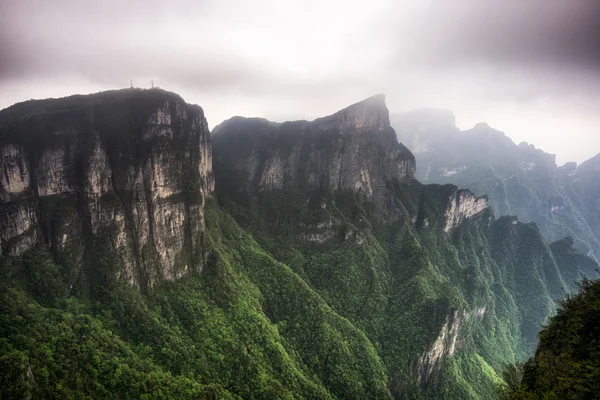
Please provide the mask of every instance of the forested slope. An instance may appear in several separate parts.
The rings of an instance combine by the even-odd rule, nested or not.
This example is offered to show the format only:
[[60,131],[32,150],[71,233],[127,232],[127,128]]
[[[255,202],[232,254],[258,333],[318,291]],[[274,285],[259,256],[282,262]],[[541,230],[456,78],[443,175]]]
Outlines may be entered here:
[[[202,111],[163,91],[127,92],[106,97],[49,101],[41,108],[25,104],[1,113],[9,133],[35,124],[39,136],[57,134],[69,148],[23,145],[0,128],[5,164],[1,210],[30,209],[21,219],[4,219],[0,265],[0,389],[0,398],[152,398],[445,399],[478,399],[492,396],[505,364],[527,359],[536,344],[536,334],[556,308],[554,300],[562,297],[581,273],[594,274],[595,262],[575,250],[569,238],[549,246],[535,224],[524,224],[511,217],[494,218],[487,199],[450,185],[423,185],[414,178],[414,156],[396,140],[382,96],[375,96],[323,119],[279,124],[257,119],[234,118],[222,124],[209,137]],[[108,132],[98,107],[110,107],[114,100],[127,109],[112,124],[134,119],[120,128],[126,135]],[[52,161],[63,166],[63,174],[49,176],[44,187],[36,177],[47,172],[30,167],[50,153],[64,155]],[[80,118],[70,124],[68,115],[74,104],[88,127],[80,133]],[[93,167],[103,151],[111,162],[99,175]],[[135,147],[135,158],[121,152]],[[135,104],[142,96],[144,108]]]

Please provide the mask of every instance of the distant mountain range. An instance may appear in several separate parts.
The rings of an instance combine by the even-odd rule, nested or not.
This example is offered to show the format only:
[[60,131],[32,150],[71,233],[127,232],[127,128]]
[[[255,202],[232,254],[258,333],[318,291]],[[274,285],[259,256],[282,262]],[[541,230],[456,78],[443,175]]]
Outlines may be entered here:
[[477,124],[474,128],[462,131],[456,127],[454,115],[448,110],[420,109],[408,113],[391,115],[391,123],[397,133],[399,141],[407,146],[416,157],[417,165],[416,176],[422,183],[454,184],[461,188],[468,188],[478,195],[487,195],[496,215],[516,215],[522,222],[536,222],[546,240],[553,241],[569,236],[573,238],[576,247],[597,260],[600,258],[600,154],[578,166],[574,162],[558,167],[554,156],[524,142],[517,145],[503,133],[484,123]]

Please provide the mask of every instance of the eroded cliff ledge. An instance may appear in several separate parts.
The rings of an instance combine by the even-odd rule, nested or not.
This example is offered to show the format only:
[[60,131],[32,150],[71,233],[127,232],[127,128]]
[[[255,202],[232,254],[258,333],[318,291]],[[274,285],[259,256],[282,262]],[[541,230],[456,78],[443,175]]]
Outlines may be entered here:
[[160,90],[127,89],[88,95],[20,103],[0,112],[0,243],[3,256],[17,255],[38,244],[48,246],[58,260],[77,266],[70,273],[71,286],[87,278],[85,263],[87,253],[100,251],[98,238],[103,238],[109,253],[116,254],[121,262],[114,272],[132,284],[144,289],[157,279],[171,279],[203,266],[204,202],[214,189],[209,131],[202,109],[198,106],[186,104],[178,95]]

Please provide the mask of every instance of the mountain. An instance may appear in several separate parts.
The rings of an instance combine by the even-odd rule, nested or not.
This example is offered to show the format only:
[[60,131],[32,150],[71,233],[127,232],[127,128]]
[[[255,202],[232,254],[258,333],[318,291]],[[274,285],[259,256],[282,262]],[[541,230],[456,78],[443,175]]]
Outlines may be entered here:
[[[548,316],[554,312],[554,299],[560,298],[571,282],[565,282],[563,271],[570,279],[581,271],[594,275],[595,263],[582,255],[578,260],[568,240],[552,248],[545,244],[536,225],[519,223],[513,216],[494,219],[487,200],[453,186],[423,185],[413,179],[414,159],[404,146],[393,139],[394,131],[387,121],[365,128],[362,124],[337,123],[365,108],[362,102],[323,119],[278,124],[258,119],[233,118],[216,127],[213,132],[214,169],[219,203],[277,259],[288,265],[324,298],[334,310],[364,330],[377,349],[387,367],[389,388],[395,397],[423,396],[427,398],[482,398],[493,383],[494,370],[510,359],[523,357],[535,344],[537,331]],[[387,114],[382,101],[370,120],[383,120],[376,115]],[[359,122],[366,118],[349,118]]]
[[481,123],[469,130],[461,131],[456,128],[452,114],[446,110],[425,109],[392,116],[392,123],[398,134],[398,140],[406,144],[417,159],[416,178],[425,183],[454,184],[462,188],[467,188],[479,195],[486,194],[497,215],[516,215],[524,222],[535,222],[546,239],[553,242],[567,236],[573,237],[576,247],[598,261],[600,257],[600,216],[598,205],[600,201],[599,176],[600,154],[579,166],[572,162],[558,168],[554,155],[547,154],[527,143],[516,144],[503,133]]
[[2,162],[2,173],[0,177],[0,245],[4,255],[19,255],[40,243],[49,248],[56,259],[61,259],[72,268],[67,274],[69,287],[85,281],[91,284],[94,279],[90,274],[98,246],[93,239],[98,236],[110,236],[110,246],[120,257],[118,275],[145,291],[159,278],[173,279],[184,274],[189,268],[202,269],[203,262],[204,203],[214,188],[209,130],[203,112],[199,107],[187,105],[178,95],[160,91],[125,90],[104,92],[93,96],[76,96],[50,101],[44,100],[21,103],[0,112],[0,151]]
[[215,162],[219,167],[223,191],[240,193],[252,201],[252,192],[266,192],[277,191],[286,192],[309,191],[317,187],[322,193],[355,192],[373,204],[377,213],[386,219],[397,219],[401,212],[387,185],[391,182],[405,183],[414,181],[415,162],[413,155],[402,145],[397,143],[396,136],[389,123],[389,116],[383,95],[377,95],[347,108],[333,115],[310,122],[300,121],[279,124],[257,119],[233,118],[216,127],[213,131],[214,146],[220,158]]
[[164,90],[128,90],[21,103],[0,112],[0,152],[2,156],[0,211],[2,246],[0,294],[0,398],[174,398],[403,399],[490,398],[505,364],[526,359],[536,345],[539,329],[555,311],[555,303],[584,271],[590,276],[598,264],[576,250],[569,237],[548,245],[536,225],[505,216],[495,219],[488,199],[451,185],[424,185],[415,179],[415,157],[396,137],[383,96],[379,94],[319,120],[276,123],[262,119],[233,117],[208,132],[203,110]]

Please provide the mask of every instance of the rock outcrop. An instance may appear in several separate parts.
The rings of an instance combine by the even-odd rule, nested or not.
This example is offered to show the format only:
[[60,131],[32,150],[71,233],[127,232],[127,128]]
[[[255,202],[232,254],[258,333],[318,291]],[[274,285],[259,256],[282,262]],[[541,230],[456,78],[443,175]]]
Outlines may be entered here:
[[[38,244],[50,247],[57,259],[71,257],[76,265],[85,265],[86,253],[93,250],[92,239],[101,236],[108,236],[112,252],[118,255],[122,265],[116,274],[144,290],[157,279],[170,279],[202,267],[203,260],[204,202],[213,191],[212,154],[207,123],[201,108],[187,104],[177,95],[159,90],[128,89],[83,96],[20,103],[0,112],[0,242],[3,256],[17,255]],[[71,273],[73,283],[85,278],[85,266]]]
[[454,195],[450,197],[448,208],[445,215],[446,219],[446,223],[444,230],[446,233],[450,233],[464,221],[482,213],[489,207],[488,202],[486,197],[477,197],[467,190],[460,190]]
[[378,211],[390,219],[395,215],[389,189],[393,182],[411,182],[414,178],[415,164],[414,157],[406,147],[398,142],[394,131],[389,124],[389,118],[383,95],[378,95],[348,107],[332,115],[311,122],[303,121],[275,123],[260,119],[235,117],[220,124],[213,130],[213,142],[215,154],[215,171],[219,184],[227,187],[231,191],[240,193],[281,190],[319,191],[323,194],[345,191],[356,192],[375,204]]
[[383,131],[390,128],[389,113],[385,103],[385,94],[378,94],[346,108],[332,115],[315,120],[312,123],[322,130],[336,130],[342,133],[360,131]]
[[456,310],[452,310],[444,323],[437,339],[429,346],[428,351],[419,358],[416,363],[416,373],[419,384],[424,385],[428,382],[436,371],[440,366],[441,362],[444,357],[452,357],[456,350],[458,338],[463,316],[459,314]]

